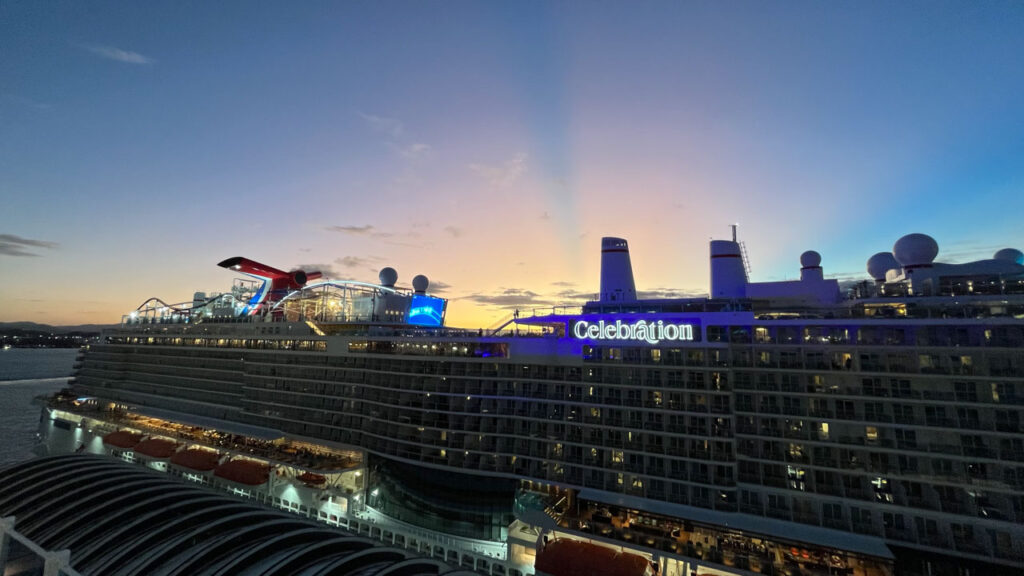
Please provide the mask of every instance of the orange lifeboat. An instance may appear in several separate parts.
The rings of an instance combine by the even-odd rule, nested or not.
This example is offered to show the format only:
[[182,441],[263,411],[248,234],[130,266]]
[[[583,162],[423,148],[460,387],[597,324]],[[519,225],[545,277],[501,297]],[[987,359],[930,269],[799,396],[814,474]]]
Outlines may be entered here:
[[651,566],[648,560],[638,555],[622,552],[606,547],[568,539],[555,539],[538,551],[535,565],[537,572],[552,576],[643,576],[649,573]]
[[170,462],[176,465],[200,472],[208,472],[215,469],[220,458],[220,454],[216,452],[202,449],[193,448],[174,453],[171,457]]
[[131,432],[126,430],[121,430],[107,434],[103,438],[103,445],[123,449],[132,449],[139,444],[143,437],[143,434]]
[[307,485],[316,487],[323,486],[326,482],[326,476],[306,471],[297,477],[297,479]]
[[270,468],[268,464],[244,458],[236,458],[216,468],[214,472],[215,476],[244,485],[255,486],[263,484],[267,482],[269,478]]
[[175,452],[179,445],[178,443],[168,439],[160,438],[149,438],[137,444],[134,448],[134,452],[160,460],[165,460],[171,457]]

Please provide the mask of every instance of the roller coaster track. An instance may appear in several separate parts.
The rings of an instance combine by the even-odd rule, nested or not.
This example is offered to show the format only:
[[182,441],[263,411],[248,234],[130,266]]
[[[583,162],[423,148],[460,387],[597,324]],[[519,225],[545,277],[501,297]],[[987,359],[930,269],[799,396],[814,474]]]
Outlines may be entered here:
[[137,307],[135,311],[140,311],[146,308],[151,308],[150,304],[154,302],[159,304],[163,307],[179,313],[190,314],[192,311],[206,306],[224,298],[233,295],[228,293],[224,293],[205,301],[198,306],[184,306],[191,303],[168,304],[158,297],[151,297]]

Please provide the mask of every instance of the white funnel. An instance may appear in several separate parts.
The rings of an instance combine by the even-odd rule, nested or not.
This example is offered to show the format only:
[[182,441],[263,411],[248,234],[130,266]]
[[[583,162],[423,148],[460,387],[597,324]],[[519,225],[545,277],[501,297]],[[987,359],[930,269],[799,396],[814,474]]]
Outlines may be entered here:
[[711,290],[711,298],[745,298],[747,279],[741,249],[738,242],[725,240],[712,240],[710,244]]
[[628,244],[625,239],[610,237],[603,237],[602,242],[601,273],[600,286],[600,301],[605,302],[613,301],[620,302],[631,302],[637,299],[634,280],[629,253]]

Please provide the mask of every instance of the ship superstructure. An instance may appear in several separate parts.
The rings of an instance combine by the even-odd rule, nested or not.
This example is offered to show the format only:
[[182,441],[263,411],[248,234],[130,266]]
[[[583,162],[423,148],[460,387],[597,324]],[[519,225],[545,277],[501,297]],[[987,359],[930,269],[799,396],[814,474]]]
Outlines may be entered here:
[[1024,569],[1024,263],[1020,250],[1002,249],[991,259],[958,265],[937,263],[938,243],[923,234],[910,234],[868,261],[870,280],[848,287],[825,277],[818,252],[804,252],[798,281],[752,283],[738,240],[712,240],[710,298],[644,300],[636,290],[626,240],[603,238],[600,298],[575,310],[537,310],[516,316],[495,332],[444,327],[445,300],[428,295],[429,281],[417,276],[412,290],[397,288],[394,270],[382,270],[379,283],[334,282],[300,271],[282,272],[239,257],[220,264],[263,281],[184,305],[148,304],[110,330],[81,359],[71,395],[51,400],[42,427],[51,449],[104,452],[358,531],[487,574],[561,573],[574,547],[559,540],[617,549],[646,559],[648,573],[688,576],[695,574],[1012,574]]

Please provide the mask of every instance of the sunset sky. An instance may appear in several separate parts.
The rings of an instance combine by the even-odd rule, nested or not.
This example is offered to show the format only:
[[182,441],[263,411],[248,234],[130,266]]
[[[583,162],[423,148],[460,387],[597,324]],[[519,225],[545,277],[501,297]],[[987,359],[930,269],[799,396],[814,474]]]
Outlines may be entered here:
[[819,250],[827,277],[862,277],[866,259],[910,231],[931,234],[940,244],[940,262],[988,258],[1000,247],[1024,248],[1024,3],[1018,2],[271,2],[45,2],[4,0],[0,13],[0,321],[27,320],[53,324],[114,323],[151,295],[175,302],[230,287],[234,275],[215,265],[230,256],[244,256],[283,268],[314,266],[334,277],[373,281],[383,265],[398,269],[400,286],[425,273],[449,303],[449,325],[487,326],[513,309],[575,302],[597,292],[601,236],[625,236],[630,244],[638,291],[649,294],[707,292],[709,238],[728,238],[730,224],[739,222],[755,281],[796,277],[802,250]]

